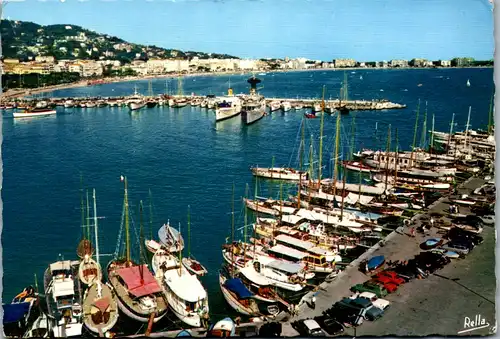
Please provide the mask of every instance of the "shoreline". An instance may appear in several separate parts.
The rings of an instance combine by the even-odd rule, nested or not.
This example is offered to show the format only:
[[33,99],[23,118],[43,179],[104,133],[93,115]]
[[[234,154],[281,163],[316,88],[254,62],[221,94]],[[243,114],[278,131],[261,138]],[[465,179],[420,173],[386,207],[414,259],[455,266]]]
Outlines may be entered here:
[[[183,77],[219,76],[230,75],[249,75],[253,74],[257,75],[261,73],[270,74],[277,73],[316,72],[321,71],[325,72],[340,71],[375,70],[418,70],[427,69],[431,70],[448,69],[474,69],[495,68],[492,66],[483,66],[453,67],[406,67],[386,68],[364,67],[327,68],[302,69],[270,70],[244,71],[213,72],[193,73],[182,74]],[[46,87],[23,90],[14,90],[7,92],[3,92],[0,96],[0,100],[7,99],[17,99],[28,96],[42,93],[81,87],[93,86],[114,83],[121,83],[126,82],[179,77],[180,74],[161,74],[157,75],[143,75],[124,78],[113,78],[111,77],[99,79],[105,82],[88,85],[89,81],[96,81],[94,80],[80,80],[80,82],[55,85]]]

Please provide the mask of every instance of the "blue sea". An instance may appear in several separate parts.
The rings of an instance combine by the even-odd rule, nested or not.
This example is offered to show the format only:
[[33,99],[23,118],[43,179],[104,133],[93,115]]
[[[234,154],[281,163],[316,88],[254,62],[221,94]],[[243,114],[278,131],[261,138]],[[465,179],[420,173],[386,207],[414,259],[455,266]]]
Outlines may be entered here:
[[[3,253],[3,298],[7,301],[26,286],[34,283],[36,273],[41,288],[43,272],[50,263],[60,259],[76,259],[76,247],[81,236],[81,176],[85,188],[96,189],[99,220],[100,253],[114,254],[121,220],[123,191],[120,175],[128,176],[129,199],[138,235],[140,199],[144,204],[144,234],[150,235],[149,189],[152,193],[153,219],[152,232],[155,238],[159,227],[168,220],[187,236],[187,213],[189,204],[191,212],[191,251],[210,271],[203,281],[208,290],[212,313],[215,318],[223,316],[227,309],[218,286],[218,270],[222,261],[221,246],[231,233],[231,199],[233,182],[235,189],[235,214],[237,237],[242,237],[243,215],[242,200],[247,183],[252,197],[256,186],[249,168],[254,165],[270,166],[274,158],[275,165],[293,165],[297,164],[301,122],[304,111],[276,112],[249,126],[245,126],[238,117],[215,124],[214,111],[188,106],[181,109],[158,107],[132,112],[127,108],[64,109],[59,107],[57,116],[24,120],[12,119],[10,113],[3,113],[3,192],[4,224],[2,237]],[[347,72],[350,99],[384,99],[408,105],[406,109],[378,111],[360,111],[342,117],[342,156],[348,157],[353,125],[355,149],[366,147],[386,148],[387,124],[391,124],[393,146],[397,128],[399,149],[409,149],[412,142],[417,105],[420,99],[420,125],[427,105],[427,129],[431,129],[434,114],[436,130],[449,131],[452,113],[456,113],[454,130],[464,130],[470,105],[472,107],[471,128],[486,128],[491,95],[494,90],[493,69],[434,69],[430,70],[359,70]],[[257,76],[262,80],[260,92],[266,97],[319,98],[325,85],[327,98],[337,98],[344,76],[344,71],[306,71],[289,73],[269,73]],[[229,81],[235,93],[248,92],[247,75],[185,77],[183,83],[184,93],[223,95],[227,90]],[[147,93],[148,81],[137,81],[61,90],[47,95],[54,97],[130,95],[136,87],[140,93]],[[334,140],[335,118],[327,115],[324,123],[323,174],[331,177],[331,163]],[[315,153],[318,149],[320,119],[308,119],[306,123],[306,140],[313,138]],[[280,188],[259,180],[259,195],[278,196]],[[166,78],[152,81],[153,92],[157,94],[166,92]],[[177,80],[169,79],[168,91],[176,92]],[[134,252],[138,254],[138,242],[133,235]],[[110,256],[100,259],[104,267]],[[417,140],[422,139],[420,126]],[[471,87],[465,86],[469,78]]]

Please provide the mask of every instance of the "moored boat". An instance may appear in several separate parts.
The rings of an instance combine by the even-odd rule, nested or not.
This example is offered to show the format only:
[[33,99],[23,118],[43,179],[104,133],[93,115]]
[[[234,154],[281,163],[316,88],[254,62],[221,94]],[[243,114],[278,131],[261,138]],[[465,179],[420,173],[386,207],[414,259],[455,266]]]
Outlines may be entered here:
[[24,111],[14,112],[13,113],[13,117],[16,118],[32,117],[43,116],[52,115],[57,114],[57,111],[52,109],[44,108],[36,108],[32,109],[29,109]]
[[259,316],[260,312],[258,306],[256,302],[253,298],[254,294],[247,289],[239,278],[233,278],[229,279],[224,276],[221,271],[219,275],[219,284],[223,294],[224,298],[231,307],[236,311],[244,315],[253,316]]
[[175,253],[184,250],[184,241],[182,236],[180,232],[171,226],[170,226],[169,221],[161,227],[158,232],[158,236],[162,245],[171,253]]

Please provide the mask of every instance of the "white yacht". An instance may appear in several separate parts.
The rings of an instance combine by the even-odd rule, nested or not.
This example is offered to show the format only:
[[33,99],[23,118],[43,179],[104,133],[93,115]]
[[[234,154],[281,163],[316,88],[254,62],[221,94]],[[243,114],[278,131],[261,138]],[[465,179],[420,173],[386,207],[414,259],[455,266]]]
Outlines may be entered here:
[[170,308],[180,320],[189,325],[195,327],[201,327],[202,323],[201,319],[208,314],[209,310],[207,293],[198,279],[196,275],[192,275],[181,263],[177,257],[167,253],[166,251],[160,249],[153,256],[152,264],[156,279],[161,285]]
[[216,122],[224,120],[231,118],[240,114],[242,109],[242,104],[240,98],[232,96],[232,89],[229,89],[227,97],[220,98],[216,105],[216,111],[215,109],[216,118]]

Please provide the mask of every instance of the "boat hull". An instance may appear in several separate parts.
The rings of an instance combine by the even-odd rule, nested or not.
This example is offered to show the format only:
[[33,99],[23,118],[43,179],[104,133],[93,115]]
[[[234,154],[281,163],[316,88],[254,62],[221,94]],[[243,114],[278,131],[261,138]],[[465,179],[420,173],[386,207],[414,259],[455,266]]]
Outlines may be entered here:
[[216,109],[216,122],[223,121],[234,117],[240,114],[242,109],[234,107],[236,108],[224,109]]
[[257,315],[253,311],[246,307],[245,307],[238,302],[236,298],[232,296],[232,295],[224,286],[225,279],[221,276],[219,278],[220,287],[223,294],[224,298],[229,305],[236,311],[241,314],[250,316],[254,316]]
[[265,114],[265,110],[261,109],[263,110],[256,110],[246,111],[245,114],[245,123],[246,125],[250,125],[254,123],[263,118]]
[[14,118],[35,117],[44,116],[53,115],[57,113],[57,111],[55,110],[46,110],[48,111],[36,112],[14,112],[13,115]]

